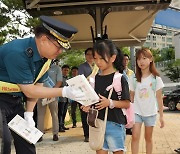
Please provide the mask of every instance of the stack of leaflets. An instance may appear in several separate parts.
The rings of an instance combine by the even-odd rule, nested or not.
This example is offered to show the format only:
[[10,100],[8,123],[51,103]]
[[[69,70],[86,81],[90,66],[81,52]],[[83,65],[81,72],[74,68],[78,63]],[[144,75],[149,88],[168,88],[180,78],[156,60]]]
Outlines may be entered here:
[[85,100],[86,101],[80,101],[78,102],[85,106],[88,106],[96,103],[99,102],[99,98],[98,96],[92,87],[89,83],[85,76],[83,75],[79,75],[77,76],[76,76],[66,81],[68,84],[70,86],[76,91],[80,93],[84,93],[85,97],[86,97]]
[[21,116],[17,115],[8,123],[9,128],[23,138],[27,141],[32,144],[35,144],[43,134],[42,132],[35,127],[29,125],[26,120],[24,120]]

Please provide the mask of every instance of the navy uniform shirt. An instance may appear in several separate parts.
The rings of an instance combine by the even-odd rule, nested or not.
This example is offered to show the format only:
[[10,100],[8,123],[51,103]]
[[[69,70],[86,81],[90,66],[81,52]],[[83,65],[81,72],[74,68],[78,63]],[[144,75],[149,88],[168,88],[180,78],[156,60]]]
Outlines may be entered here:
[[86,78],[92,73],[92,69],[88,63],[89,62],[85,62],[79,66],[78,69],[78,73],[79,75],[84,74],[84,75]]
[[[31,38],[21,39],[17,39],[10,42],[1,46],[0,49],[0,81],[3,81],[18,84],[31,84],[34,82],[46,60],[41,58],[37,49],[35,41],[35,38],[29,37]],[[48,75],[45,73],[38,82],[40,83],[44,82]]]

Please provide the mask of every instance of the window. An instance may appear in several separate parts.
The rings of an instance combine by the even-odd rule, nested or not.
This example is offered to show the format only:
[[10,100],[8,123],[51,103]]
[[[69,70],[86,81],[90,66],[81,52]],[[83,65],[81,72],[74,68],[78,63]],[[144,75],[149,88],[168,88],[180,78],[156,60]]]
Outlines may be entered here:
[[167,38],[167,42],[172,42],[172,38]]
[[156,41],[156,36],[153,36],[153,41]]
[[148,35],[147,38],[147,40],[150,40],[150,35]]
[[165,42],[165,37],[162,37],[162,41]]
[[164,44],[163,42],[162,47],[165,48],[165,43]]
[[172,44],[168,44],[168,47],[171,48],[172,46]]
[[167,31],[167,35],[172,35],[172,31],[168,30]]
[[153,43],[153,47],[156,47],[156,43]]
[[150,45],[150,42],[145,42],[144,45],[146,47],[150,47],[151,43]]

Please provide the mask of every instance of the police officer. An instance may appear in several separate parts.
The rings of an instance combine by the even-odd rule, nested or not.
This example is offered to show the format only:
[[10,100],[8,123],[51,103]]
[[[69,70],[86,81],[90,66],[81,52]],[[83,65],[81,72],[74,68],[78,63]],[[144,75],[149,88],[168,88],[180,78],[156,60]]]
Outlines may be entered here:
[[[69,87],[57,88],[51,88],[43,87],[43,83],[48,76],[45,72],[49,68],[50,59],[54,59],[65,49],[70,49],[70,44],[69,42],[77,31],[77,29],[67,24],[46,16],[41,16],[42,24],[34,29],[35,37],[32,37],[24,39],[17,39],[1,46],[0,49],[0,114],[1,118],[0,125],[0,136],[2,136],[1,151],[2,154],[11,154],[11,134],[12,134],[16,151],[17,154],[36,154],[35,146],[29,143],[8,128],[7,124],[14,116],[18,114],[23,117],[29,124],[34,126],[33,115],[33,109],[36,103],[38,98],[49,98],[63,96],[77,101],[79,100],[83,100],[82,94],[78,94],[76,91]],[[26,101],[26,110],[24,113],[23,101]]]

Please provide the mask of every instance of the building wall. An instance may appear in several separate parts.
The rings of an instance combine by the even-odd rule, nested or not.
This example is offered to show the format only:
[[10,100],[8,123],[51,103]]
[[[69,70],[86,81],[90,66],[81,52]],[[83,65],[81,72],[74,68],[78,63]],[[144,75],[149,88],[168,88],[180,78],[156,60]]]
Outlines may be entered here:
[[167,32],[167,35],[158,35],[149,33],[146,39],[146,42],[144,44],[145,47],[150,47],[154,49],[160,49],[160,50],[164,48],[171,47],[175,46],[174,42],[174,38],[175,32],[176,34],[178,30],[172,28],[164,27],[159,25],[155,25],[152,27],[157,27]]
[[179,33],[174,36],[175,40],[174,38],[175,46],[175,57],[176,59],[180,59],[180,33]]
[[[148,35],[145,43],[144,44],[145,47],[150,47],[156,49],[160,49],[160,50],[164,48],[171,47],[175,47],[175,37],[174,35],[179,32],[180,32],[180,29],[169,28],[169,27],[164,26],[156,24],[153,24],[152,27],[156,27],[167,32],[167,35],[164,36],[152,34],[150,32]],[[171,7],[180,8],[180,0],[172,0],[171,4],[170,5]],[[176,40],[177,41],[178,41],[177,37]],[[180,45],[180,42],[179,43]],[[179,53],[180,55],[180,52]]]
[[175,47],[175,59],[180,59],[180,29],[168,28],[168,27],[155,24],[154,23],[153,27],[157,27],[162,30],[166,31],[168,33],[165,35],[160,36],[162,35],[151,34],[150,32],[149,32],[145,42],[143,46],[161,50],[161,49],[171,47]]

